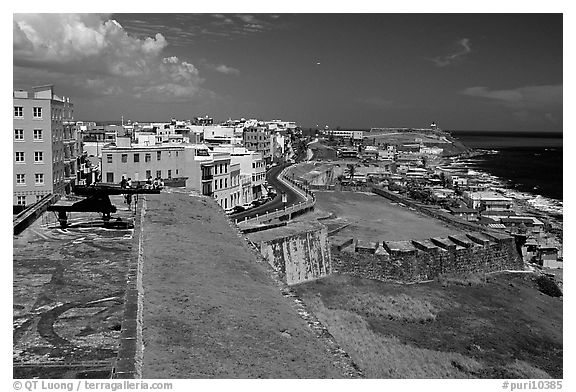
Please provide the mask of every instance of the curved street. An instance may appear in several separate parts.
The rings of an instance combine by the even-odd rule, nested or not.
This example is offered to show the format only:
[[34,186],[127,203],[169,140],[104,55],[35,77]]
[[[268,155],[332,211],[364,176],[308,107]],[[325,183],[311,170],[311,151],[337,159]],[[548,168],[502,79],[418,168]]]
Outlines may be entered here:
[[260,206],[252,208],[246,211],[235,214],[231,214],[230,218],[240,221],[246,218],[249,219],[256,216],[256,214],[260,215],[282,209],[284,206],[282,202],[282,192],[286,192],[287,198],[286,207],[305,201],[306,199],[298,193],[278,179],[278,177],[283,169],[291,165],[289,164],[284,164],[271,168],[266,174],[267,183],[274,188],[277,193],[274,199]]

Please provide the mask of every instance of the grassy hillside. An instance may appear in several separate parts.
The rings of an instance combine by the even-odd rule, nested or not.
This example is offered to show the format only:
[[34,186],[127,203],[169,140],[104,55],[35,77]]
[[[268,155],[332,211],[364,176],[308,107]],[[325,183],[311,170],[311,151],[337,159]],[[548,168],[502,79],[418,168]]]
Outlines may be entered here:
[[335,275],[313,282],[298,285],[294,288],[368,378],[562,378],[563,343],[562,338],[562,299],[542,293],[534,275],[500,273],[467,279],[450,279],[415,285],[402,285],[342,275]]

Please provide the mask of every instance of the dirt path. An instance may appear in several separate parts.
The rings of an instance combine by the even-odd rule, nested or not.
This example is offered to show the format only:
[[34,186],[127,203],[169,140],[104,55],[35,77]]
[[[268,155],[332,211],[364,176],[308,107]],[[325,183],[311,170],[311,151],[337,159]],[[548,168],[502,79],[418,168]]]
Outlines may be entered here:
[[290,299],[284,297],[264,266],[257,263],[254,255],[230,227],[224,214],[213,201],[180,194],[164,194],[148,199],[144,225],[144,271],[143,275],[144,297],[143,324],[144,358],[141,375],[145,378],[342,378],[343,373],[321,339],[317,338],[296,311]]

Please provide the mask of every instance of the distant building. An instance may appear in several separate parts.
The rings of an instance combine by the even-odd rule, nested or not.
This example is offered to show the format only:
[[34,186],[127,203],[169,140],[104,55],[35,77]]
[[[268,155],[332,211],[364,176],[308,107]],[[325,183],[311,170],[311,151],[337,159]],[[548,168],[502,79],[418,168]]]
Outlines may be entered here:
[[214,121],[213,118],[209,117],[210,116],[206,116],[204,117],[195,117],[194,120],[194,125],[213,125]]
[[327,130],[326,133],[327,136],[331,136],[336,138],[351,139],[355,141],[361,141],[363,140],[364,132],[360,130]]
[[31,91],[13,90],[13,153],[14,161],[13,204],[22,206],[33,204],[48,194],[69,192],[76,177],[76,159],[81,153],[81,142],[78,137],[75,122],[73,121],[74,111],[73,104],[68,97],[60,97],[54,94],[53,85],[34,87]]
[[266,165],[272,162],[272,144],[271,131],[264,127],[254,126],[250,126],[244,130],[243,139],[244,143],[244,147],[248,149],[253,151],[260,152],[264,161]]
[[169,179],[185,177],[184,170],[184,162],[183,158],[184,150],[183,146],[171,145],[133,145],[118,146],[107,146],[102,149],[102,182],[109,183],[119,183],[123,177],[130,178],[136,182],[140,181],[144,182],[149,178],[156,178]]
[[340,158],[358,158],[358,150],[355,148],[338,148],[337,152],[337,156]]
[[224,152],[230,154],[231,164],[240,164],[240,172],[243,177],[242,184],[243,189],[242,194],[242,204],[247,204],[263,196],[265,191],[264,185],[266,180],[266,168],[264,160],[261,153],[257,152],[251,151],[244,147],[229,146],[214,147],[214,153]]
[[466,203],[469,208],[478,209],[481,211],[494,212],[508,211],[512,206],[513,202],[511,198],[505,197],[497,193],[488,191],[470,192],[463,192],[463,197]]
[[203,126],[203,137],[204,143],[217,145],[222,144],[238,145],[242,145],[243,141],[243,129],[234,127],[212,126]]
[[461,208],[449,208],[450,213],[455,216],[459,217],[467,221],[478,221],[479,217],[479,211],[475,209],[463,207],[459,207]]

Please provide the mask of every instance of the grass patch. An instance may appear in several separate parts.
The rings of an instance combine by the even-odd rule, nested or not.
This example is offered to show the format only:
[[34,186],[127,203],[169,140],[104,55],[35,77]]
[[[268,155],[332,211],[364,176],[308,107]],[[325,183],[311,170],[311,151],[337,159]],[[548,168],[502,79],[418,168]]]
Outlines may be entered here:
[[426,322],[434,321],[439,310],[430,302],[424,299],[414,298],[403,293],[396,295],[382,296],[370,293],[362,294],[354,292],[348,300],[347,305],[351,311],[373,317],[385,317],[391,320]]
[[470,273],[466,274],[453,275],[449,274],[441,274],[436,280],[444,287],[453,285],[464,286],[484,286],[488,281],[487,274],[483,273]]
[[403,285],[337,274],[316,281],[293,286],[298,294],[323,323],[368,377],[427,378],[563,378],[563,346],[562,299],[540,293],[535,274],[517,273],[500,273],[486,275],[471,275],[463,278],[443,277],[445,286],[438,281],[421,284]]
[[457,353],[424,349],[402,343],[399,339],[393,336],[383,336],[371,330],[364,319],[353,312],[336,309],[329,309],[325,307],[321,300],[317,299],[311,304],[316,315],[340,344],[363,371],[368,378],[468,378],[473,377],[474,373],[482,369],[483,365],[474,359]]
[[517,378],[536,379],[548,379],[552,378],[548,373],[540,369],[533,366],[527,362],[516,359],[513,363],[510,364],[506,367],[509,371],[517,376]]

